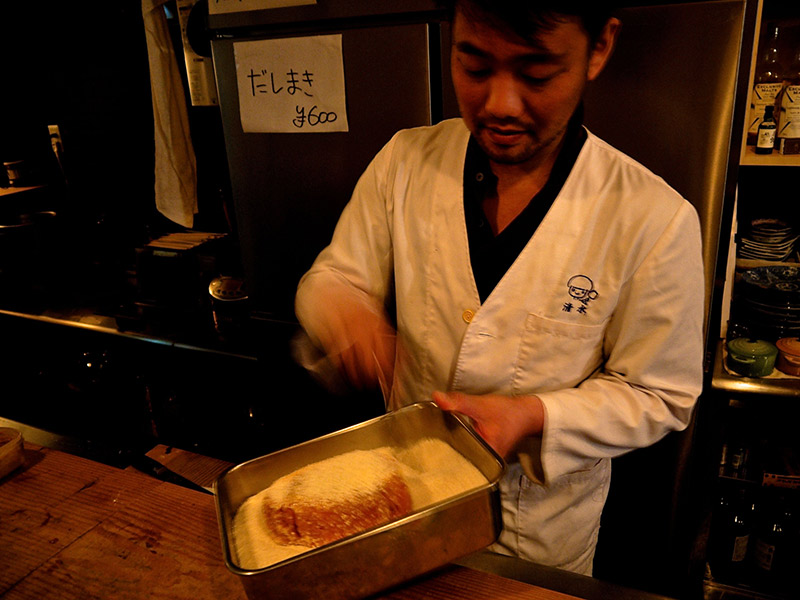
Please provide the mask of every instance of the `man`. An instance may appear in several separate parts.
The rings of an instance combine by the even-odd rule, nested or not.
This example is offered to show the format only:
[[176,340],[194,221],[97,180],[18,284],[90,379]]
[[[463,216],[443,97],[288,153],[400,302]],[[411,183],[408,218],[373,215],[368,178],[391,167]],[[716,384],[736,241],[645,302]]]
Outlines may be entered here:
[[590,134],[580,123],[584,86],[598,76],[611,55],[620,22],[598,9],[602,2],[504,2],[496,0],[455,1],[452,26],[452,76],[462,118],[398,133],[379,153],[360,180],[331,240],[297,288],[296,315],[311,338],[356,386],[392,381],[391,408],[432,398],[443,408],[470,416],[479,434],[509,463],[501,486],[504,528],[494,550],[590,575],[602,509],[607,495],[612,457],[649,444],[687,425],[701,388],[703,285],[699,222],[693,207],[651,172]]

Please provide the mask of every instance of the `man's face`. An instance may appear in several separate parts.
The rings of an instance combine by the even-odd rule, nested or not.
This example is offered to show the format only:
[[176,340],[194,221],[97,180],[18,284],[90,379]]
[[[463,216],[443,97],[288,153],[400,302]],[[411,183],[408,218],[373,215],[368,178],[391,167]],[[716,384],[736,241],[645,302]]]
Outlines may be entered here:
[[588,36],[576,18],[559,22],[554,29],[542,32],[533,43],[512,33],[492,28],[487,22],[457,8],[453,25],[453,49],[451,63],[453,82],[462,117],[481,147],[492,161],[502,164],[538,164],[558,148],[570,118],[581,100],[587,81],[594,78],[603,69],[590,45]]

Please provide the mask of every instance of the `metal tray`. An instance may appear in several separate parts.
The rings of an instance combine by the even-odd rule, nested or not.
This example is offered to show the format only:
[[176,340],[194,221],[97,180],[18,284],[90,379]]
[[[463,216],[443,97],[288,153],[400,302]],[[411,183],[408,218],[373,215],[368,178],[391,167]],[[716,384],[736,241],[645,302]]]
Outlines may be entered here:
[[[501,529],[499,482],[505,470],[505,463],[464,421],[453,414],[441,410],[431,401],[409,406],[354,426],[235,466],[219,477],[214,485],[223,552],[228,568],[241,578],[248,598],[323,598],[327,600],[362,598],[409,580],[487,546],[496,541]],[[469,460],[488,480],[484,486],[452,497],[381,526],[305,552],[262,569],[250,570],[238,566],[232,537],[234,515],[244,501],[267,487],[275,480],[308,464],[352,450],[367,450],[383,446],[408,447],[418,440],[431,437],[443,440]]]

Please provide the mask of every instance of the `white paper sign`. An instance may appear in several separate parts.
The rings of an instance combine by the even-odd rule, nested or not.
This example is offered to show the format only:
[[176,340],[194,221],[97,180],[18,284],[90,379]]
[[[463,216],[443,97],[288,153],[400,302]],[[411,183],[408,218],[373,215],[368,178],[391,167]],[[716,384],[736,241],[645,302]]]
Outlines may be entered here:
[[234,50],[242,127],[244,132],[295,132],[299,133],[344,132],[348,131],[341,35],[332,35],[239,42],[234,43]]
[[256,10],[316,4],[316,0],[209,0],[208,6],[209,10],[209,14],[219,14],[241,12]]

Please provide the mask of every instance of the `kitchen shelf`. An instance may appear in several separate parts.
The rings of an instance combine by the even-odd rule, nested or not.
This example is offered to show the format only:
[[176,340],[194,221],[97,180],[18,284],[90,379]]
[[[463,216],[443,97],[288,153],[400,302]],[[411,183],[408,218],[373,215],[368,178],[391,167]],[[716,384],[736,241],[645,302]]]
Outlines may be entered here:
[[103,334],[121,337],[174,348],[202,352],[255,362],[258,358],[248,345],[242,344],[233,347],[207,335],[174,334],[168,333],[160,335],[128,329],[119,325],[119,319],[99,312],[92,308],[84,307],[75,307],[71,308],[47,308],[41,311],[19,310],[0,308],[0,321],[7,318],[44,324],[61,326]]
[[735,586],[713,581],[708,581],[704,583],[704,593],[703,600],[785,600],[786,596],[775,595],[739,586]]
[[752,146],[747,146],[743,152],[740,161],[740,165],[745,166],[772,166],[777,167],[796,166],[800,166],[800,155],[783,155],[776,151],[770,154],[756,154]]
[[34,185],[36,186],[14,187],[0,187],[0,197],[16,195],[31,192],[35,190],[41,190],[47,186],[41,185]]
[[796,261],[771,261],[759,259],[754,259],[736,258],[735,265],[737,271],[744,271],[760,267],[800,267],[800,262]]
[[712,379],[712,389],[723,392],[765,395],[784,398],[800,398],[800,378],[788,376],[780,376],[759,378],[731,375],[725,368],[723,364],[723,342],[720,341],[715,357],[714,369]]

